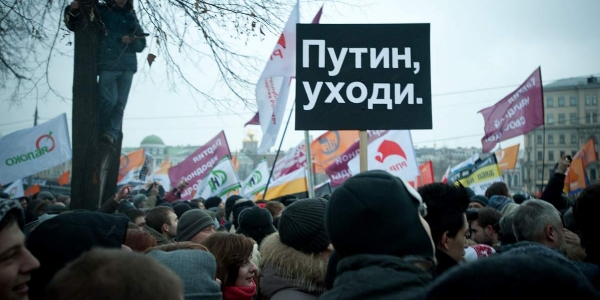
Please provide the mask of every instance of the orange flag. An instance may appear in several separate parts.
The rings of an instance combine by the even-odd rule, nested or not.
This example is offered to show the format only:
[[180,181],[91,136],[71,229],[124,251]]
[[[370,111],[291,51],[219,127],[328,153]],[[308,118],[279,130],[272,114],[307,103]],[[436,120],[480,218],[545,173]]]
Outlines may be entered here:
[[145,159],[144,149],[140,149],[130,153],[126,155],[122,155],[120,159],[120,164],[118,178],[117,182],[121,182],[127,175],[131,175],[133,177],[132,173],[140,169],[141,169],[144,163]]
[[58,181],[59,185],[62,186],[68,184],[69,182],[70,171],[68,170],[67,170],[59,177],[57,181]]
[[24,195],[28,197],[31,196],[35,195],[35,194],[40,192],[40,188],[39,184],[35,184],[24,191]]
[[585,145],[579,150],[573,158],[573,159],[580,158],[582,159],[584,166],[592,162],[593,162],[597,161],[595,145],[594,140],[592,137],[591,139],[587,141]]
[[240,162],[238,160],[238,153],[236,150],[236,152],[231,161],[231,162],[233,166],[235,171],[237,172],[240,166]]
[[519,144],[503,149],[499,150],[495,153],[499,168],[502,171],[515,169],[516,163],[517,161],[520,144]]
[[313,159],[315,173],[325,173],[325,169],[330,165],[334,163],[336,159],[346,151],[351,145],[357,141],[358,137],[358,131],[328,131],[316,139],[311,144],[311,152]]
[[565,185],[564,190],[571,194],[579,192],[587,187],[586,177],[584,164],[584,160],[581,158],[575,158],[572,162],[569,168],[565,181]]

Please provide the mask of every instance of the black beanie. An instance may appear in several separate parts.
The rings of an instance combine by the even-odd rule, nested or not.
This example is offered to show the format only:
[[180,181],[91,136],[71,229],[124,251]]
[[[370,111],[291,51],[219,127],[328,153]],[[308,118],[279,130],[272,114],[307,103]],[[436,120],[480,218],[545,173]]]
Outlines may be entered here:
[[185,203],[179,203],[175,205],[174,204],[173,209],[178,218],[182,218],[180,217],[186,212],[192,209],[192,208],[189,204]]
[[233,225],[234,225],[236,229],[239,225],[238,221],[241,211],[247,208],[248,208],[256,206],[254,202],[246,199],[240,198],[235,204],[233,207]]
[[401,256],[420,256],[433,259],[434,255],[433,242],[420,221],[418,209],[422,201],[418,193],[411,187],[400,179],[384,171],[376,170],[361,173],[349,179],[332,194],[325,220],[325,225],[333,246],[342,258],[358,254],[376,254]]
[[299,251],[310,254],[317,254],[326,250],[330,243],[330,240],[324,227],[324,217],[328,201],[319,198],[313,199],[304,199],[296,201],[285,208],[280,217],[278,227],[281,242]]
[[226,221],[229,221],[229,218],[233,211],[233,208],[237,200],[241,199],[242,197],[238,195],[233,195],[229,197],[228,197],[225,203],[226,215]]
[[238,218],[239,228],[236,229],[236,233],[245,235],[255,240],[258,245],[260,245],[262,240],[267,236],[277,231],[273,225],[273,220],[269,211],[265,209],[255,206],[256,207],[245,208],[240,214]]
[[219,197],[209,197],[204,203],[205,208],[208,209],[213,207],[217,207],[222,203],[222,199]]

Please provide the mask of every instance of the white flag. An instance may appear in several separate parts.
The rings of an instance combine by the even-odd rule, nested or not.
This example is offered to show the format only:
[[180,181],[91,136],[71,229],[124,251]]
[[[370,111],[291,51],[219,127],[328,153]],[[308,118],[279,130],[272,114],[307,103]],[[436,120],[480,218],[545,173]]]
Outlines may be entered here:
[[259,154],[265,153],[268,149],[274,145],[280,128],[284,118],[284,114],[287,103],[291,78],[295,76],[296,52],[296,25],[299,21],[298,16],[298,5],[295,5],[280,37],[261,75],[256,87],[256,96],[261,128],[263,135],[258,151]]
[[268,180],[269,174],[269,170],[267,162],[264,158],[252,172],[248,178],[243,182],[242,187],[241,194],[251,200],[251,196],[263,191],[265,188]]
[[195,198],[201,197],[205,199],[214,196],[222,196],[241,187],[240,183],[235,171],[232,163],[229,157],[223,157],[204,179],[198,182],[198,191],[195,196]]
[[8,194],[9,194],[11,200],[12,199],[18,198],[24,196],[23,180],[19,179],[20,180],[16,180],[3,191]]
[[[404,130],[394,130],[388,132],[372,142],[368,146],[368,170],[385,170],[391,174],[407,181],[411,180],[420,175],[415,153],[412,142],[410,131]],[[350,171],[354,176],[360,172],[360,156],[358,156],[348,162]]]
[[66,118],[66,114],[62,114],[46,122],[34,127],[17,131],[5,136],[0,139],[0,183],[4,184],[10,182],[20,179],[51,168],[61,164],[71,159],[72,154]]

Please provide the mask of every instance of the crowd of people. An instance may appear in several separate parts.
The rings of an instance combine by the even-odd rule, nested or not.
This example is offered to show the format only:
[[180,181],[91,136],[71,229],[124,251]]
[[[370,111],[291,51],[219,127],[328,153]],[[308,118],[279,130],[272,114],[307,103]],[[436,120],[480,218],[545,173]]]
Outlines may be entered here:
[[219,299],[502,299],[527,296],[552,297],[562,294],[574,299],[600,299],[600,237],[594,221],[600,208],[600,184],[590,185],[574,200],[561,193],[569,160],[562,159],[539,199],[511,194],[504,183],[494,183],[481,196],[458,184],[432,183],[415,190],[406,182],[383,171],[366,171],[351,178],[324,198],[299,199],[292,196],[270,201],[254,201],[234,195],[224,199],[217,197],[182,201],[179,192],[185,188],[185,181],[169,192],[154,183],[132,193],[127,185],[100,206],[96,212],[69,209],[69,198],[42,192],[34,199],[5,199],[0,201],[0,299]]

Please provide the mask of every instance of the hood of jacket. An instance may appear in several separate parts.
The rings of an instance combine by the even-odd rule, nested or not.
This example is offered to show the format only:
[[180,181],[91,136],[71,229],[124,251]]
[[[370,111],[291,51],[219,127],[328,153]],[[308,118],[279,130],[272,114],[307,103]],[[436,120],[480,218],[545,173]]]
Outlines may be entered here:
[[434,279],[431,275],[417,267],[412,263],[405,261],[400,257],[385,255],[360,254],[344,258],[339,261],[337,272],[338,274],[335,280],[333,289],[322,295],[320,299],[398,299],[421,299],[424,295],[425,287]]
[[510,203],[515,203],[514,200],[508,197],[499,195],[495,195],[490,198],[488,206],[489,206],[499,211],[502,211],[504,207]]
[[123,217],[88,211],[76,211],[59,215],[42,223],[34,229],[27,241],[27,248],[40,262],[41,267],[33,272],[29,287],[29,298],[33,300],[43,299],[45,288],[55,274],[68,263],[93,247],[120,248],[124,242],[129,220]]
[[318,296],[325,291],[324,282],[327,266],[327,261],[322,259],[317,256],[304,253],[282,243],[277,232],[266,237],[260,246],[261,259],[260,264],[261,273],[260,286],[261,293],[267,298],[271,298],[277,293],[284,290],[296,290],[301,292]]

